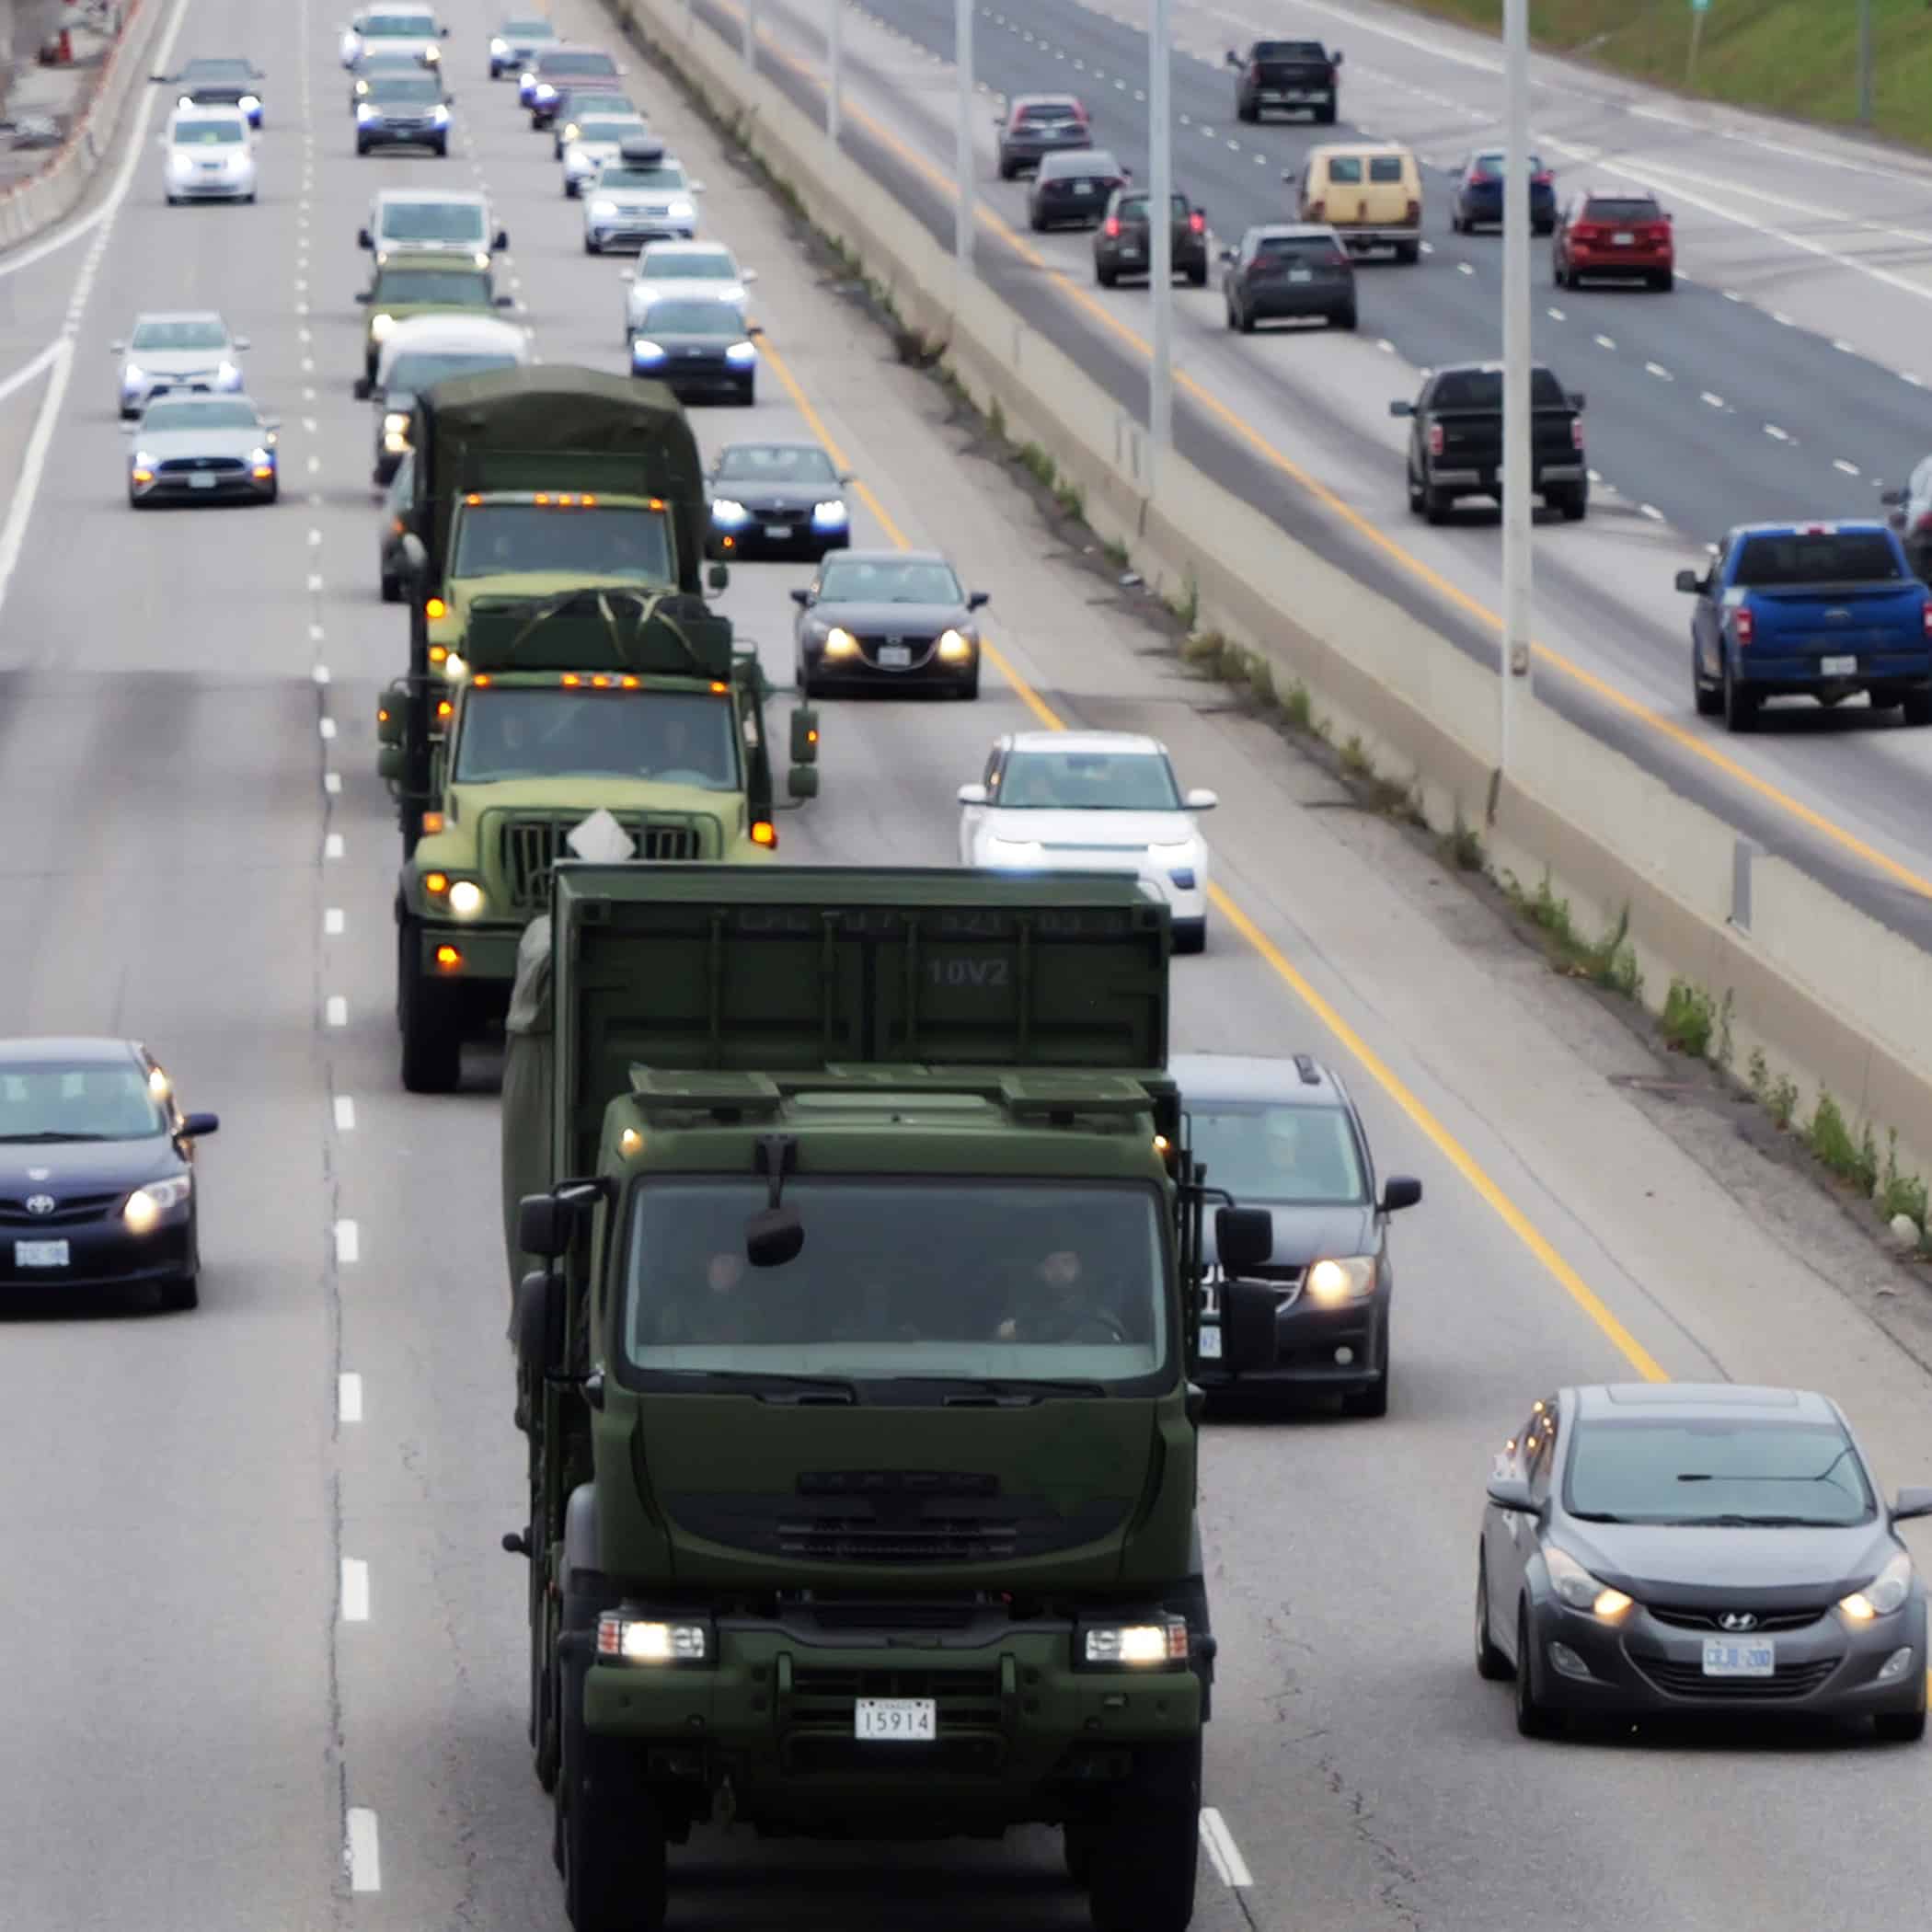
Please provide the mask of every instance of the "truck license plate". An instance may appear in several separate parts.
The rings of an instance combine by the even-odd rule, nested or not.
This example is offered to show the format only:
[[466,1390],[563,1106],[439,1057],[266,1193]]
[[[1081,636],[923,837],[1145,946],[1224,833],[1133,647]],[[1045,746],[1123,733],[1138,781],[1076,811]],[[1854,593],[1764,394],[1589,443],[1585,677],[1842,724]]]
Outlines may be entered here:
[[878,661],[882,668],[909,668],[911,661],[911,648],[905,645],[885,645],[879,648]]
[[1820,660],[1820,674],[1829,677],[1834,676],[1856,675],[1858,667],[1857,656],[1826,656]]
[[1203,1326],[1200,1332],[1200,1354],[1203,1360],[1219,1360],[1222,1356],[1222,1331],[1218,1326]]
[[855,1737],[861,1741],[886,1742],[937,1742],[937,1700],[926,1698],[861,1698],[855,1702]]
[[63,1268],[69,1265],[70,1257],[69,1241],[62,1240],[17,1240],[14,1245],[15,1264],[18,1268]]
[[1772,1677],[1775,1673],[1775,1645],[1767,1640],[1741,1642],[1719,1639],[1706,1639],[1703,1648],[1703,1675],[1716,1677]]

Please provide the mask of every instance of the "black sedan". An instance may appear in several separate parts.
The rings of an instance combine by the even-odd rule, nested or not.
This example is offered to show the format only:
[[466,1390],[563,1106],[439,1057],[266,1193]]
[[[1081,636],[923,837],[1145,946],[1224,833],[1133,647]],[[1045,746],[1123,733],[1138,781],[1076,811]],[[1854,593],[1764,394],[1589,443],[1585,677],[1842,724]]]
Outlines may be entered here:
[[0,1041],[0,1288],[82,1289],[154,1287],[166,1308],[191,1309],[198,1300],[199,1255],[194,1180],[194,1144],[219,1128],[215,1114],[179,1112],[168,1077],[144,1045],[118,1039],[52,1038]]
[[1237,248],[1223,248],[1223,284],[1228,329],[1252,334],[1262,321],[1318,319],[1343,329],[1355,329],[1358,317],[1354,263],[1332,227],[1310,224],[1276,224],[1249,227]]
[[1306,1053],[1282,1060],[1211,1054],[1173,1056],[1168,1064],[1189,1114],[1193,1156],[1205,1163],[1211,1184],[1244,1208],[1268,1210],[1272,1225],[1272,1252],[1267,1263],[1243,1267],[1235,1279],[1268,1282],[1278,1294],[1271,1359],[1235,1373],[1222,1367],[1221,1289],[1225,1279],[1211,1225],[1201,1328],[1200,1385],[1277,1396],[1328,1392],[1340,1397],[1344,1413],[1373,1418],[1386,1414],[1391,1386],[1390,1318],[1395,1273],[1388,1249],[1388,1217],[1421,1200],[1420,1180],[1391,1175],[1378,1190],[1364,1123],[1340,1075]]
[[848,549],[822,564],[810,585],[790,593],[801,609],[795,624],[795,682],[808,697],[837,688],[933,687],[967,699],[978,696],[982,639],[973,615],[988,602],[987,592],[966,592],[948,561],[937,552]]
[[[1498,149],[1471,153],[1459,175],[1452,202],[1451,225],[1458,233],[1470,234],[1479,225],[1502,225],[1505,218],[1504,186],[1508,165],[1507,154]],[[1552,235],[1558,215],[1553,177],[1539,155],[1529,156],[1532,229],[1537,236]]]
[[262,74],[245,59],[204,58],[189,62],[176,75],[153,75],[153,82],[176,88],[178,107],[234,106],[239,108],[255,129],[263,125]]
[[1514,1682],[1516,1728],[1526,1736],[1549,1736],[1571,1718],[1755,1713],[1869,1719],[1882,1740],[1915,1741],[1924,1735],[1926,1709],[1926,1593],[1895,1524],[1932,1513],[1932,1489],[1903,1489],[1889,1507],[1840,1409],[1817,1393],[1733,1385],[1637,1384],[1562,1389],[1540,1400],[1495,1461],[1480,1535],[1475,1604],[1475,1656],[1482,1677]]
[[845,491],[852,478],[837,470],[827,453],[815,443],[737,443],[723,449],[710,480],[709,555],[720,558],[804,553],[817,558],[850,544],[850,512]]
[[747,406],[753,404],[758,357],[753,339],[763,332],[758,325],[748,325],[739,305],[715,299],[667,297],[649,307],[631,346],[631,374],[664,383],[682,402],[721,394]]
[[1091,228],[1100,222],[1111,193],[1130,181],[1132,172],[1105,150],[1090,148],[1047,155],[1041,158],[1027,198],[1030,227],[1036,232],[1071,224]]

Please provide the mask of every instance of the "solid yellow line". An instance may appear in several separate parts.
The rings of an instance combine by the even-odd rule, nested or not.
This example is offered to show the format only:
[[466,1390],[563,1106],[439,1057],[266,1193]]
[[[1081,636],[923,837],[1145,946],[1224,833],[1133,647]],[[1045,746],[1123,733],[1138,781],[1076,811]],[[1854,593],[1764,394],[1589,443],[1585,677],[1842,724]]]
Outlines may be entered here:
[[[1547,644],[1532,642],[1533,656],[1591,693],[1907,890],[1932,899],[1932,877],[1922,875],[1727,754],[1705,737],[1628,695]],[[1445,578],[1282,453],[1216,396],[1182,370],[1175,372],[1175,385],[1253,452],[1397,567],[1473,620],[1501,633],[1501,616]],[[983,202],[976,204],[977,221],[1020,259],[1044,273],[1069,300],[1144,358],[1151,359],[1151,346],[1130,324],[1045,259]],[[956,181],[859,107],[846,102],[841,112],[934,186],[946,199],[957,201]],[[825,85],[816,70],[776,43],[767,28],[757,30],[771,54],[822,93]],[[720,11],[742,19],[735,0],[720,0]]]
[[[1455,1136],[1222,888],[1213,885],[1209,895],[1225,918],[1397,1104],[1647,1382],[1668,1381],[1665,1372]],[[852,466],[785,360],[762,336],[762,351],[811,431],[842,471]],[[1070,727],[1000,653],[988,644],[984,652],[1047,730],[1064,731]],[[854,489],[898,549],[912,547],[869,485],[855,478]]]

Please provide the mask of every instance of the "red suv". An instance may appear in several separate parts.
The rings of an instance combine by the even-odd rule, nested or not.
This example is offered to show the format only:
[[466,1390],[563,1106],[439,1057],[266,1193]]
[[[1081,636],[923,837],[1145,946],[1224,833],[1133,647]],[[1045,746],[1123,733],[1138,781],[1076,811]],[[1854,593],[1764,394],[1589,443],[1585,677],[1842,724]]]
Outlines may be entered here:
[[1671,218],[1651,196],[1591,190],[1575,197],[1565,209],[1555,230],[1552,250],[1552,277],[1558,287],[1578,288],[1583,275],[1641,276],[1651,289],[1670,291],[1674,282],[1674,248]]

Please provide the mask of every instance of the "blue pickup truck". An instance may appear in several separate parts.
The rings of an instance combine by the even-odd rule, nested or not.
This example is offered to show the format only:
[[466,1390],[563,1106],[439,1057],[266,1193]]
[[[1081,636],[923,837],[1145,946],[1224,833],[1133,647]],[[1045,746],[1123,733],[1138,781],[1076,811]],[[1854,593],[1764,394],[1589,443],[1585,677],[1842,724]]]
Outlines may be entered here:
[[1914,574],[1897,535],[1882,522],[1856,522],[1744,524],[1728,533],[1708,571],[1679,570],[1675,588],[1698,599],[1691,622],[1695,706],[1700,716],[1721,716],[1731,731],[1754,730],[1765,698],[1802,694],[1829,707],[1862,690],[1875,708],[1898,707],[1908,726],[1932,725],[1932,597]]

